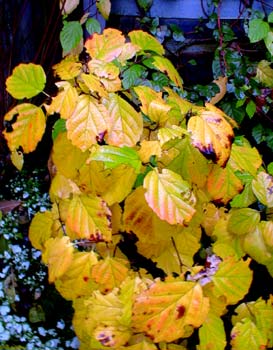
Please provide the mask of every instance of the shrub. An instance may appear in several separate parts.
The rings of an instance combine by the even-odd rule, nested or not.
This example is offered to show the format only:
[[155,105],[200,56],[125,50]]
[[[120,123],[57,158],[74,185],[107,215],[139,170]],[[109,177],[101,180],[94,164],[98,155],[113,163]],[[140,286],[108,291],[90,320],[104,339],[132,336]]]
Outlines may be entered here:
[[[73,302],[74,311],[73,324],[81,349],[183,349],[198,345],[198,349],[224,349],[227,343],[234,349],[250,349],[271,348],[273,341],[272,296],[266,295],[255,300],[246,300],[254,277],[249,263],[254,262],[264,265],[272,277],[273,224],[270,218],[270,210],[273,206],[273,178],[268,173],[257,150],[242,136],[234,136],[235,121],[211,103],[199,107],[182,98],[182,80],[172,64],[164,55],[164,48],[154,37],[140,30],[130,32],[127,39],[117,30],[108,28],[101,35],[95,34],[85,42],[85,51],[78,56],[69,55],[53,68],[59,79],[57,96],[39,106],[23,101],[6,114],[5,119],[8,126],[4,133],[15,165],[20,168],[23,164],[23,154],[34,151],[44,132],[47,120],[52,115],[60,115],[53,128],[52,169],[52,181],[49,193],[52,204],[51,209],[36,214],[30,225],[29,236],[34,247],[42,252],[42,262],[48,266],[49,282],[54,284],[63,297]],[[7,81],[7,89],[16,99],[31,98],[43,91],[46,81],[42,67],[31,64],[16,67]]]

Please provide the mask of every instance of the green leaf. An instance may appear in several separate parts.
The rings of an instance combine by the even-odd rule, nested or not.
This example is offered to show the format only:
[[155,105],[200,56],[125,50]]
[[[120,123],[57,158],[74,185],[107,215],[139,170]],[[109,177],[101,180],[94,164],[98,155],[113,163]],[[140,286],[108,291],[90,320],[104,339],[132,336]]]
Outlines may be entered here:
[[141,166],[141,161],[136,150],[135,149],[124,146],[125,147],[105,146],[100,146],[93,152],[91,154],[89,161],[95,160],[104,162],[106,168],[112,169],[122,164],[131,165],[139,174]]
[[262,165],[262,159],[259,153],[255,147],[251,148],[250,146],[246,145],[242,146],[238,146],[234,143],[232,146],[230,159],[229,163],[233,169],[238,170],[242,173],[246,172],[252,175],[252,176],[256,176],[258,168]]
[[75,48],[80,42],[80,41],[83,37],[83,31],[80,22],[76,21],[69,21],[71,22],[64,21],[63,27],[60,34],[60,41],[64,52],[68,52]]
[[223,321],[217,316],[210,312],[207,318],[199,330],[199,338],[200,342],[198,346],[197,347],[198,350],[224,350],[226,345],[226,336]]
[[137,84],[139,78],[141,78],[142,74],[145,73],[145,68],[142,66],[138,64],[134,64],[134,65],[125,70],[122,75],[122,82],[124,89],[128,89],[133,86]]
[[245,261],[241,260],[237,260],[233,257],[228,257],[222,261],[219,265],[219,269],[212,278],[214,285],[214,292],[218,297],[225,296],[227,304],[235,304],[244,297],[247,293],[249,289],[250,285],[252,281],[252,272],[249,268],[250,259]]
[[165,220],[171,224],[178,224],[183,225],[183,223],[188,223],[191,219],[195,212],[194,206],[196,202],[196,198],[191,190],[190,185],[179,175],[172,171],[167,169],[163,169],[161,175],[156,168],[147,174],[144,180],[144,184],[143,185],[146,190],[145,197],[148,204],[158,216],[161,220]]
[[149,10],[153,3],[153,0],[137,0],[137,3],[140,7],[142,9],[146,12]]
[[265,38],[267,35],[270,29],[269,24],[261,19],[254,19],[249,22],[249,30],[248,35],[251,43],[254,43],[259,41]]
[[101,33],[101,26],[99,21],[94,18],[89,18],[86,22],[85,24],[86,28],[86,29],[90,35],[96,32],[97,33]]
[[231,332],[231,344],[233,350],[243,350],[247,349],[256,350],[267,349],[267,340],[261,329],[258,328],[255,323],[248,318],[244,318],[241,322],[236,324],[233,328]]
[[242,208],[247,207],[256,202],[256,198],[254,195],[252,188],[251,181],[247,183],[246,183],[244,188],[242,192],[234,197],[230,203],[231,207],[234,208]]
[[268,19],[267,19],[269,23],[273,23],[273,12],[272,12],[268,15]]
[[17,99],[30,98],[42,92],[45,86],[46,80],[46,76],[42,66],[31,63],[27,64],[21,64],[14,68],[11,76],[7,78],[6,83],[7,90],[13,97]]
[[271,67],[271,62],[265,60],[261,60],[263,61],[260,61],[257,67],[256,77],[255,78],[261,83],[268,87],[273,87],[273,70]]
[[58,119],[54,124],[52,132],[52,136],[53,140],[55,140],[59,134],[60,133],[65,132],[66,130],[66,121],[63,119]]
[[273,162],[270,162],[267,167],[267,170],[269,174],[273,176]]
[[254,101],[252,100],[251,100],[247,103],[246,107],[246,111],[248,116],[251,118],[253,117],[256,111],[256,105]]
[[271,31],[273,30],[269,31],[265,39],[264,40],[266,46],[271,55],[273,55],[273,31]]
[[231,211],[231,214],[228,220],[228,227],[227,225],[229,232],[230,232],[236,235],[244,235],[253,231],[256,227],[260,220],[260,216],[259,212],[253,209],[249,208],[243,208],[239,209],[235,209]]

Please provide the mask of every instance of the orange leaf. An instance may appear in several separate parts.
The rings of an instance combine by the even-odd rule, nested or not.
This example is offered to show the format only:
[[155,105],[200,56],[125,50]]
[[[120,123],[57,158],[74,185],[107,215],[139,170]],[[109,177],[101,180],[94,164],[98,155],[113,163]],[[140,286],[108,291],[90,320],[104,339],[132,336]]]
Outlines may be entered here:
[[227,204],[232,198],[243,190],[243,185],[239,179],[236,176],[229,165],[224,169],[216,165],[211,168],[212,169],[208,176],[207,185],[207,189],[213,201],[225,204]]
[[99,34],[95,33],[87,40],[85,44],[85,48],[92,58],[95,58],[106,62],[110,62],[119,57],[119,56],[123,50],[123,47],[125,43],[125,38],[122,33],[116,29],[108,28],[103,31],[103,34]]

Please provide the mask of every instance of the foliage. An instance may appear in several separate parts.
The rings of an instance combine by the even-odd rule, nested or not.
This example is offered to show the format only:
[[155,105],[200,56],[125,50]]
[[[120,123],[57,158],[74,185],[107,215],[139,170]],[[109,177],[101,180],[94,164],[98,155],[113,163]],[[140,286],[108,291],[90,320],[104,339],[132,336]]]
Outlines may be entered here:
[[27,237],[27,227],[32,217],[39,211],[46,211],[50,206],[49,196],[41,185],[41,179],[44,172],[35,170],[30,178],[24,171],[9,180],[1,190],[0,207],[2,214],[0,225],[1,232],[0,241],[0,329],[1,349],[18,349],[29,350],[38,348],[46,350],[53,349],[72,349],[77,347],[77,341],[69,327],[69,321],[62,316],[61,311],[55,312],[56,323],[49,323],[49,310],[46,306],[48,297],[50,303],[54,304],[54,294],[49,292],[47,281],[47,272],[45,267],[39,263],[41,252],[32,247]]
[[[140,30],[130,32],[127,39],[119,30],[108,28],[101,34],[94,34],[85,43],[85,56],[69,55],[53,68],[59,78],[57,95],[53,96],[50,105],[46,100],[40,108],[43,114],[40,127],[55,114],[60,116],[54,127],[53,147],[51,157],[56,168],[50,189],[51,208],[35,215],[30,226],[29,236],[34,248],[41,250],[42,260],[48,267],[50,281],[65,298],[72,301],[74,309],[73,325],[80,342],[80,349],[186,349],[198,331],[199,337],[198,349],[223,349],[229,340],[233,349],[268,348],[272,347],[272,296],[267,295],[265,300],[253,300],[255,312],[247,313],[245,299],[254,277],[249,265],[254,261],[264,265],[273,277],[273,244],[272,240],[273,222],[267,219],[273,206],[273,178],[262,165],[261,157],[245,138],[234,136],[235,121],[211,103],[198,106],[184,99],[182,80],[173,65],[164,55],[164,48],[153,36]],[[4,133],[11,151],[30,152],[30,147],[24,140],[31,139],[31,150],[38,145],[39,140],[32,137],[32,119],[37,115],[36,106],[23,102],[9,111],[5,118],[10,124]],[[232,319],[231,334],[226,334],[223,319],[231,306],[237,306],[238,316]],[[245,345],[249,326],[253,329],[252,342]],[[18,78],[17,92],[22,87]],[[136,243],[133,249],[129,248],[132,241]]]

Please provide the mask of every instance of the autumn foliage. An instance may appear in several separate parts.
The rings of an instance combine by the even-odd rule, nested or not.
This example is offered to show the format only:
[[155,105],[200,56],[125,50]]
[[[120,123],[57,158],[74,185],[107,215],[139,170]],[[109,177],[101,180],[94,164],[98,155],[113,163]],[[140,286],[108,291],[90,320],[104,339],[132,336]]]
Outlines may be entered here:
[[[234,135],[235,122],[212,104],[197,106],[182,98],[183,82],[173,65],[164,55],[164,49],[154,37],[140,30],[130,32],[127,39],[119,30],[107,29],[101,35],[95,34],[85,42],[85,54],[78,56],[68,55],[53,68],[57,79],[58,94],[39,106],[23,101],[6,114],[5,120],[7,127],[4,133],[14,165],[20,169],[23,165],[23,154],[33,152],[44,134],[47,121],[53,114],[61,116],[54,125],[52,159],[57,171],[50,186],[51,210],[36,214],[31,223],[29,236],[33,246],[42,251],[42,260],[48,267],[49,281],[54,284],[63,297],[73,301],[74,311],[73,325],[81,344],[79,350],[104,349],[152,350],[157,349],[187,349],[187,341],[197,329],[199,339],[198,350],[213,349],[224,349],[229,338],[232,349],[265,349],[273,346],[273,297],[244,302],[253,278],[249,265],[252,260],[264,265],[273,277],[273,222],[268,219],[273,206],[273,179],[263,166],[261,157],[245,138]],[[17,99],[31,98],[44,91],[46,80],[42,67],[32,64],[20,64],[7,81],[7,91]],[[130,255],[122,248],[128,237],[135,237],[137,252],[162,272],[160,276],[145,266],[136,269]],[[227,313],[229,305],[236,305],[230,334],[226,334],[222,317]],[[209,247],[202,247],[203,234],[211,243]],[[205,253],[204,264],[196,259],[201,252]]]

